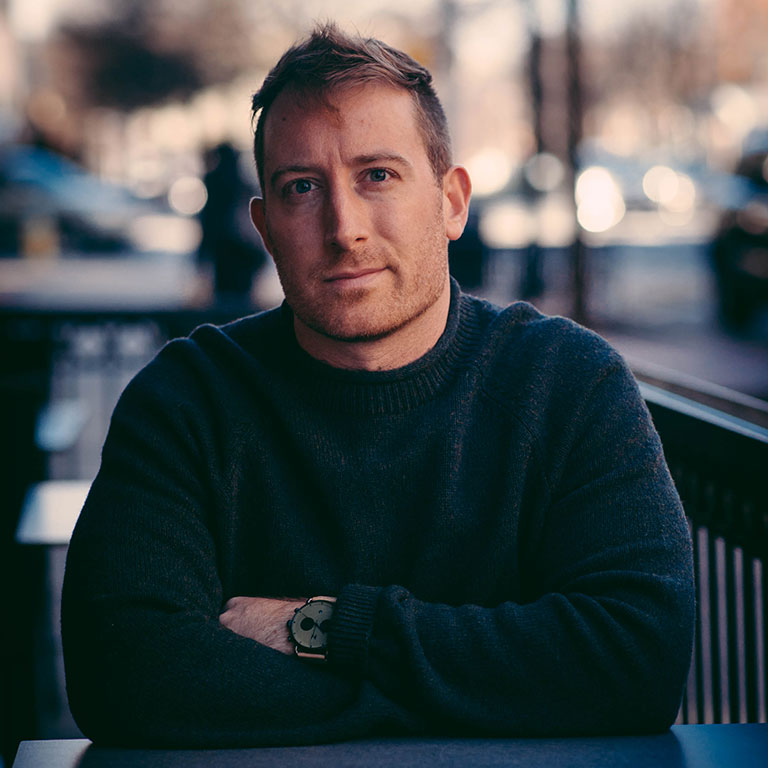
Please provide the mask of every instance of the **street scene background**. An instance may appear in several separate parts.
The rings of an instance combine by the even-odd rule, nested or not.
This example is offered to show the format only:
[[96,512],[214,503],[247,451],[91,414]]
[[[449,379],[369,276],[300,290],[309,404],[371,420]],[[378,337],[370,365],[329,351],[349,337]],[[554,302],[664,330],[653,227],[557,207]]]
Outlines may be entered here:
[[[768,398],[768,254],[768,46],[768,4],[763,0],[685,0],[615,3],[601,0],[362,0],[352,6],[341,1],[115,0],[4,0],[0,7],[0,303],[83,303],[95,294],[116,305],[150,293],[160,302],[242,298],[247,290],[255,309],[280,301],[280,290],[267,258],[256,250],[238,266],[216,264],[218,230],[240,227],[256,249],[257,235],[215,201],[239,179],[241,204],[257,186],[250,154],[250,96],[280,52],[318,20],[336,19],[343,27],[385,38],[431,68],[453,129],[456,162],[469,167],[475,190],[470,230],[452,255],[453,270],[466,289],[504,304],[523,297],[546,311],[570,315],[611,339],[629,358],[668,368],[763,399]],[[219,151],[231,149],[227,173]]]

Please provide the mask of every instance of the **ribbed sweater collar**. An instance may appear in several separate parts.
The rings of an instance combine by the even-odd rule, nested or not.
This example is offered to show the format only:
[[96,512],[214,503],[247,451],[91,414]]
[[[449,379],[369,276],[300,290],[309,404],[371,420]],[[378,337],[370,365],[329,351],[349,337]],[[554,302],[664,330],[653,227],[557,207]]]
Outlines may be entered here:
[[446,327],[436,345],[420,358],[405,366],[396,369],[381,371],[364,371],[335,368],[312,357],[300,347],[296,340],[291,309],[284,302],[280,314],[283,359],[289,366],[292,379],[301,383],[305,398],[309,398],[319,406],[338,411],[362,414],[384,414],[410,410],[434,398],[453,382],[458,374],[472,358],[479,344],[483,325],[479,306],[482,302],[462,294],[457,283],[451,280],[451,298]]

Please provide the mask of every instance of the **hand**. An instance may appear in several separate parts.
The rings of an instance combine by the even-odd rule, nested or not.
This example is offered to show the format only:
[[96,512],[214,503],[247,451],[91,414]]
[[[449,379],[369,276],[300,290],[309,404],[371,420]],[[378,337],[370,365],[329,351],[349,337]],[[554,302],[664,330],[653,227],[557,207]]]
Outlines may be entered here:
[[304,604],[305,600],[295,600],[237,596],[228,600],[219,618],[221,625],[240,635],[252,639],[261,644],[283,653],[290,655],[294,653],[294,647],[289,638],[287,623],[293,615],[295,609]]

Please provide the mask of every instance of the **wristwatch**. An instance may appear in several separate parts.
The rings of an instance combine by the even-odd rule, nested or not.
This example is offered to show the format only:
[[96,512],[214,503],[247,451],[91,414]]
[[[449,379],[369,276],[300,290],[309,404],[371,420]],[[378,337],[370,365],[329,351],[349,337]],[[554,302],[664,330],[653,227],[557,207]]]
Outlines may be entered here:
[[296,656],[302,659],[316,661],[325,661],[327,657],[327,636],[336,601],[336,597],[317,596],[308,599],[305,604],[296,609],[293,616],[287,623],[290,639],[293,643]]

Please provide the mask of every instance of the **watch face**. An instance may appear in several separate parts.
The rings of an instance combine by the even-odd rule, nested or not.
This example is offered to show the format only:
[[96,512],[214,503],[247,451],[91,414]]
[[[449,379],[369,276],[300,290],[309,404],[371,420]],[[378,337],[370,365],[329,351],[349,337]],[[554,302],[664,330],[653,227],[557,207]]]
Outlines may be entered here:
[[325,648],[329,622],[333,612],[333,604],[326,601],[314,601],[303,606],[296,611],[291,621],[290,626],[291,635],[296,643],[304,649],[321,650]]

